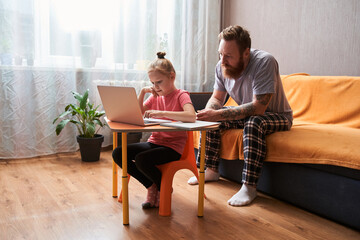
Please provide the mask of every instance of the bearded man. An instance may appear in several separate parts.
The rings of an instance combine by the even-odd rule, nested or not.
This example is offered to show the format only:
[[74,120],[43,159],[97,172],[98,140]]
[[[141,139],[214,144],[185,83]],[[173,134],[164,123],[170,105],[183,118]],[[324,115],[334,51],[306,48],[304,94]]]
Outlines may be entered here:
[[[242,187],[227,203],[233,206],[243,206],[252,202],[257,195],[256,187],[264,160],[266,156],[266,136],[277,131],[283,131],[290,130],[293,118],[291,109],[284,92],[279,72],[279,67],[275,58],[267,52],[251,48],[251,39],[248,31],[239,26],[229,26],[219,34],[219,51],[220,60],[216,66],[214,90],[205,108],[197,113],[197,120],[214,121],[221,122],[218,130],[208,131],[206,135],[205,164],[206,168],[205,175],[205,181],[217,181],[220,177],[218,170],[221,131],[231,129],[243,129],[244,165],[242,172]],[[239,106],[224,108],[224,104],[227,94],[235,100]],[[196,177],[191,177],[188,182],[192,185],[198,183]]]

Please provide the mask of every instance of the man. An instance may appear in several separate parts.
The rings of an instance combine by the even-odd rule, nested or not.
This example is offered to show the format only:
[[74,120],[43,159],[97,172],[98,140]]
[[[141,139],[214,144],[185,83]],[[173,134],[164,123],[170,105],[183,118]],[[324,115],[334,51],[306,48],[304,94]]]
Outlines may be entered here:
[[[200,120],[221,122],[219,130],[206,132],[206,141],[205,159],[206,163],[205,181],[217,181],[219,177],[218,167],[219,163],[220,131],[230,129],[243,129],[244,165],[242,176],[242,188],[227,202],[233,206],[243,206],[252,202],[256,196],[256,186],[266,154],[266,142],[265,137],[273,132],[290,130],[292,123],[292,111],[284,93],[280,77],[278,64],[274,57],[268,53],[260,50],[251,49],[251,39],[248,31],[239,26],[230,26],[222,31],[219,35],[220,42],[218,51],[221,59],[216,66],[214,90],[205,108],[197,113],[197,119]],[[223,107],[227,93],[237,102],[239,106],[228,108]],[[197,179],[194,177],[189,179],[188,184],[198,184]]]

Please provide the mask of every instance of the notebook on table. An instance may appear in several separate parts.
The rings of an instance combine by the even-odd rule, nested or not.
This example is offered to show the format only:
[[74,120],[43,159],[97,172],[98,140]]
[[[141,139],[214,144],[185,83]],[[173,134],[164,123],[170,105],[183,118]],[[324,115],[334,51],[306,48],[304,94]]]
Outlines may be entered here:
[[160,123],[161,126],[175,127],[177,128],[197,130],[195,129],[201,129],[205,127],[211,127],[220,125],[220,122],[213,122],[196,120],[196,122],[192,123],[186,123],[179,121],[176,122]]
[[161,123],[172,122],[169,120],[158,119],[152,118],[145,118],[144,120],[138,101],[135,89],[132,87],[110,86],[105,86],[99,85],[97,86],[107,119],[111,121],[136,125],[142,126],[157,125]]

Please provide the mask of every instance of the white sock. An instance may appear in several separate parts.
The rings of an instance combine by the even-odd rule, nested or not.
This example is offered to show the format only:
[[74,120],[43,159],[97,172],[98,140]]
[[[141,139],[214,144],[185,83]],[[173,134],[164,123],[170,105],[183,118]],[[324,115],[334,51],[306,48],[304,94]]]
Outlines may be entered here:
[[244,206],[249,204],[254,200],[257,195],[256,187],[251,186],[244,184],[243,184],[241,188],[236,194],[232,196],[232,198],[228,200],[228,204],[234,206]]
[[[213,170],[209,168],[208,167],[205,171],[205,182],[214,181],[218,181],[220,176],[220,173]],[[188,180],[188,184],[193,185],[199,184],[198,183],[198,181],[196,177],[194,176]]]

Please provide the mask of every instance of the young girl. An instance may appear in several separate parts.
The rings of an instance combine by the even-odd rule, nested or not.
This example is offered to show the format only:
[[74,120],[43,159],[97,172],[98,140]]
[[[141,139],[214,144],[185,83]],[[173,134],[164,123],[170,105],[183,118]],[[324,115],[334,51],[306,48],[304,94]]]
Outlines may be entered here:
[[[147,142],[129,144],[127,148],[128,153],[127,155],[128,173],[135,178],[147,188],[147,196],[145,202],[141,205],[145,209],[159,206],[161,182],[161,172],[156,166],[180,159],[182,153],[187,139],[187,134],[182,130],[177,132],[153,132]],[[148,68],[148,75],[153,87],[146,87],[142,89],[138,97],[139,104],[145,117],[169,119],[186,122],[195,122],[196,116],[195,111],[188,92],[176,88],[174,83],[176,75],[174,68],[170,61],[164,58],[166,53],[158,52],[157,54],[158,58],[151,62]],[[122,168],[122,149],[119,147],[113,151],[113,160]],[[151,93],[150,97],[144,102],[144,97],[146,93]]]

